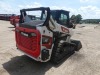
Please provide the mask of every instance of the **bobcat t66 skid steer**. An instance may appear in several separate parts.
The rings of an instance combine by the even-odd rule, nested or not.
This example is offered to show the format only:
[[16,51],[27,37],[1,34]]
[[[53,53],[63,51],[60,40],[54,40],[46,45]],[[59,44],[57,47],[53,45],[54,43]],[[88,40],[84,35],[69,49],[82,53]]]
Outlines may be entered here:
[[64,10],[49,10],[51,9],[47,7],[42,7],[38,8],[34,8],[24,9],[20,10],[20,15],[19,22],[17,18],[16,26],[15,30],[16,42],[17,49],[21,51],[27,55],[28,56],[32,58],[37,61],[44,62],[46,62],[50,60],[55,63],[58,63],[65,58],[69,57],[71,55],[77,51],[79,51],[82,46],[80,41],[72,40],[71,37],[73,33],[72,30],[73,25],[70,24],[69,16],[69,12]]

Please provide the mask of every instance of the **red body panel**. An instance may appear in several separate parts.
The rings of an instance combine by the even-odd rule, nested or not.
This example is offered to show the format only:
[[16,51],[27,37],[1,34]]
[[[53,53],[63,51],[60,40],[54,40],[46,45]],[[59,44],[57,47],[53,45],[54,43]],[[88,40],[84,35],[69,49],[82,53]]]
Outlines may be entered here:
[[10,19],[10,24],[14,25],[15,27],[16,23],[19,23],[19,16],[11,16]]
[[[36,58],[40,55],[40,51],[41,47],[40,44],[40,40],[41,36],[39,31],[38,30],[25,28],[20,27],[16,27],[15,36],[16,34],[16,43],[18,48],[27,54],[28,54]],[[21,32],[31,33],[35,33],[36,35],[37,36],[27,37],[22,35]]]
[[9,21],[11,16],[11,14],[0,14],[0,20],[4,20]]

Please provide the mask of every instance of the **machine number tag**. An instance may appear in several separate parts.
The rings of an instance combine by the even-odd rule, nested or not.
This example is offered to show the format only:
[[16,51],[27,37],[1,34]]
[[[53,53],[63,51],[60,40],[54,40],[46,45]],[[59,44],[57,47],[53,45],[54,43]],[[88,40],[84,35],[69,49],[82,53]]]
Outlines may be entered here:
[[27,33],[21,32],[22,35],[28,37],[28,34]]

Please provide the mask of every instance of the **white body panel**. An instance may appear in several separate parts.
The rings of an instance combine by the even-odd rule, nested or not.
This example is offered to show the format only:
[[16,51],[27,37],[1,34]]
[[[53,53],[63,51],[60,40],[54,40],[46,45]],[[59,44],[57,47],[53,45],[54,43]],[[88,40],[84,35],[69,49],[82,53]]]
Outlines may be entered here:
[[[67,28],[67,27],[65,27],[65,26],[61,25],[54,21],[52,18],[52,16],[49,22],[49,26],[51,26],[52,29],[55,32],[58,31],[65,34],[69,34],[70,36],[69,37],[68,36],[66,42],[70,42],[70,38],[73,35],[73,31],[72,31],[73,29],[72,28]],[[46,35],[46,36],[53,37],[53,33],[51,31],[47,29],[47,27],[46,26],[42,26],[42,27],[41,26],[39,27],[39,26],[37,28],[40,32],[41,33],[41,37],[42,37],[42,35]],[[41,53],[38,58],[33,58],[34,59],[38,61],[41,61],[41,62],[46,62],[50,60],[54,43],[52,43],[52,46],[51,49],[49,49],[44,46],[42,46],[42,38],[41,38],[41,42],[40,43],[41,43],[41,52],[43,49],[49,50],[49,59],[45,60],[45,61],[41,60]],[[69,30],[69,32],[64,32],[62,31],[61,27],[63,27]],[[28,55],[28,56],[30,56]],[[27,55],[27,54],[26,54]],[[32,57],[31,58],[32,58]]]

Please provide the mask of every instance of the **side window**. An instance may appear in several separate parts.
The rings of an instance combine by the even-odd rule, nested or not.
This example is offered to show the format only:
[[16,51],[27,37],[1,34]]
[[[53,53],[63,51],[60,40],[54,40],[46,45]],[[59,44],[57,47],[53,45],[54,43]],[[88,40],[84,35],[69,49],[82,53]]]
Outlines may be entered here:
[[68,16],[66,14],[62,13],[61,14],[59,18],[59,23],[65,26],[67,25]]

